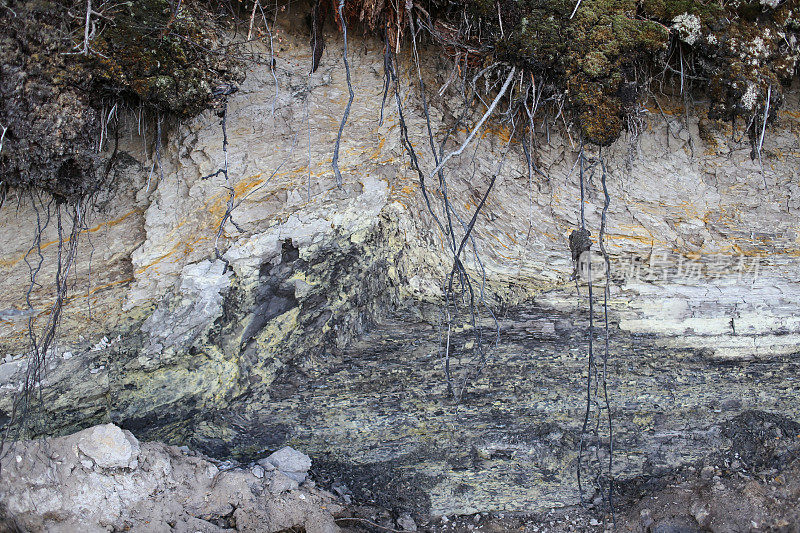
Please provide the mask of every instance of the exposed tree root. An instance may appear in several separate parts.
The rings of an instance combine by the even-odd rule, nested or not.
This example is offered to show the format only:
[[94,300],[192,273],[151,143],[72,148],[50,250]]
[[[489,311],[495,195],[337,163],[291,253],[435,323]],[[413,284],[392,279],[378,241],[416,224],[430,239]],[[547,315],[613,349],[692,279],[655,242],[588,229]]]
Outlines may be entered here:
[[[586,403],[580,436],[577,471],[577,479],[581,503],[586,504],[584,488],[584,454],[587,448],[593,448],[596,471],[593,480],[596,490],[600,491],[601,497],[612,520],[614,516],[613,493],[613,426],[607,386],[607,366],[609,355],[609,338],[608,301],[610,293],[610,261],[605,244],[606,226],[606,217],[610,201],[606,183],[607,171],[601,150],[596,160],[589,161],[586,157],[582,146],[578,157],[581,197],[580,217],[581,231],[574,231],[570,238],[572,246],[575,233],[585,234],[588,244],[580,246],[579,264],[585,261],[587,277],[589,317],[587,375],[586,382]],[[601,180],[604,196],[599,237],[599,245],[604,261],[603,321],[604,333],[604,349],[601,366],[598,364],[594,348],[595,325],[591,251],[585,224],[584,203],[585,175],[593,176],[594,170],[599,164],[601,171]],[[603,445],[600,428],[604,410],[606,414],[608,441],[607,447],[608,461],[607,473],[603,473],[601,452]]]
[[349,94],[348,100],[339,128],[332,161],[332,166],[334,170],[337,186],[342,187],[342,178],[338,163],[339,152],[342,134],[349,115],[350,110],[354,97],[348,60],[347,31],[347,26],[343,15],[343,11],[345,0],[339,0],[338,13],[342,27],[343,35],[343,57]]

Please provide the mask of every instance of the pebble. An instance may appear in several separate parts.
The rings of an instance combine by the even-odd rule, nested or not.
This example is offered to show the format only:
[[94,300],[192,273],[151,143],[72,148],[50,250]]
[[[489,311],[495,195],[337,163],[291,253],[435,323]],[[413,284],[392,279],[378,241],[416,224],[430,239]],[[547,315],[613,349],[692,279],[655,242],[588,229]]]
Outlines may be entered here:
[[261,465],[256,465],[252,467],[251,471],[252,473],[255,477],[260,479],[264,477],[265,473],[264,469]]
[[646,528],[653,524],[652,513],[650,509],[645,509],[640,510],[640,518],[642,526]]
[[138,456],[140,448],[138,441],[129,432],[125,432],[113,424],[105,424],[84,430],[78,441],[78,449],[102,468],[112,468],[129,467],[132,461]]

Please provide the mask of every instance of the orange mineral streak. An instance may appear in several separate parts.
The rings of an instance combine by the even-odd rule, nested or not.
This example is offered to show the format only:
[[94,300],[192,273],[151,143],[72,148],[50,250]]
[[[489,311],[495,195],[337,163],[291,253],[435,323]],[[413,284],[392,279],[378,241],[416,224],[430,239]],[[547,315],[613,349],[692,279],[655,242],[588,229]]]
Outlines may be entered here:
[[[211,197],[204,205],[203,210],[207,211],[210,216],[205,218],[206,222],[202,228],[207,230],[192,240],[182,240],[177,232],[189,222],[197,220],[196,216],[192,215],[184,217],[178,223],[167,235],[166,240],[171,240],[176,243],[168,251],[149,263],[138,268],[135,273],[139,275],[151,269],[158,270],[158,265],[168,259],[174,257],[184,257],[196,249],[199,244],[208,241],[213,241],[216,236],[216,232],[210,230],[218,227],[226,213],[229,196],[226,190]],[[233,186],[235,198],[242,198],[254,189],[264,183],[267,179],[262,179],[263,173],[259,173],[243,179]]]
[[[124,221],[133,214],[142,213],[142,209],[134,209],[115,219],[101,223],[97,225],[79,232],[79,234],[94,233],[102,229],[110,228],[118,225]],[[5,268],[12,269],[20,262],[24,260],[26,253],[21,253],[11,259],[0,259],[0,267]],[[57,239],[41,244],[41,250],[44,250],[60,242]],[[63,244],[68,243],[69,237],[60,241]]]

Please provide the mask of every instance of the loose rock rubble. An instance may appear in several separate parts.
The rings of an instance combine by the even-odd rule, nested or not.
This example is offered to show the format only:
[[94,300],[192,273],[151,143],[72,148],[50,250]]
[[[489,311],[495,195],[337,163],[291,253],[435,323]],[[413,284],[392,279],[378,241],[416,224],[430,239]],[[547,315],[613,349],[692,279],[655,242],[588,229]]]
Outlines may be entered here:
[[188,450],[153,442],[140,443],[131,433],[110,423],[90,428],[66,437],[17,443],[7,448],[1,461],[0,506],[0,531],[81,531],[90,533],[104,531],[214,533],[219,532],[271,532],[300,526],[310,533],[334,533],[339,531],[332,514],[342,510],[331,493],[315,488],[310,480],[304,483],[311,461],[306,455],[287,447],[263,461],[251,469],[231,468],[222,470],[209,459]]

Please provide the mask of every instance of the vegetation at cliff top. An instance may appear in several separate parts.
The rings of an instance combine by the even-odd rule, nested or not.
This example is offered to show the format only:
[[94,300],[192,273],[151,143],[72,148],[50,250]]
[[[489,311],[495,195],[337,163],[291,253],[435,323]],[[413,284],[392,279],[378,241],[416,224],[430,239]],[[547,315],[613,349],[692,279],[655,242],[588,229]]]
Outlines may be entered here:
[[[710,118],[742,122],[755,142],[783,103],[783,89],[796,74],[800,47],[800,0],[738,0],[731,2],[677,0],[475,0],[466,3],[432,0],[396,4],[382,0],[348,0],[342,8],[346,20],[386,39],[395,46],[407,41],[413,27],[449,52],[454,62],[474,71],[499,62],[519,68],[529,90],[524,96],[532,102],[545,91],[557,97],[560,109],[586,142],[604,146],[616,141],[644,92],[654,87],[666,93],[701,96],[710,103]],[[190,117],[213,104],[219,85],[240,83],[247,61],[235,44],[231,29],[242,29],[274,14],[259,2],[152,0],[114,3],[101,0],[3,0],[0,10],[2,53],[0,60],[0,120],[5,132],[0,160],[3,188],[35,186],[63,199],[76,198],[96,187],[100,169],[98,135],[105,132],[114,104],[138,106],[160,116]],[[306,5],[306,12],[314,10],[319,28],[328,19],[330,28],[341,29],[336,0],[317,0]],[[303,5],[292,5],[297,17],[305,14]]]

